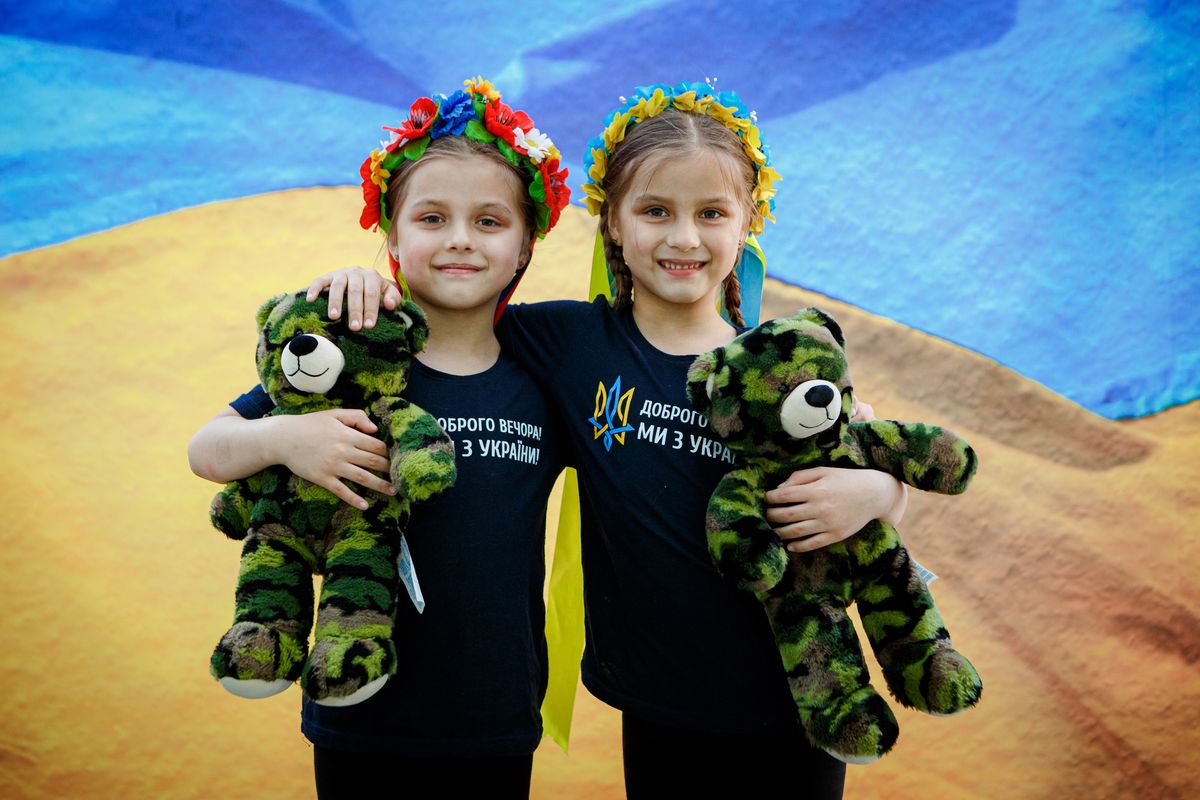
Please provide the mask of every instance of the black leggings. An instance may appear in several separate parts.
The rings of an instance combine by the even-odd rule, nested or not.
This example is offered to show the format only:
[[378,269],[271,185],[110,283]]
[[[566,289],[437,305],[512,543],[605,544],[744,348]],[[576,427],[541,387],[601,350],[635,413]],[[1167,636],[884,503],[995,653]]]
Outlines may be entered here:
[[499,800],[528,800],[533,756],[462,758],[411,758],[389,754],[349,752],[314,746],[314,767],[318,800],[360,800],[378,795],[381,786],[390,787],[388,797],[405,798],[487,797]]
[[841,800],[844,786],[845,764],[812,747],[799,731],[790,736],[742,735],[696,731],[663,725],[623,712],[622,729],[626,793],[628,800],[656,800],[674,797],[706,798],[773,797],[782,800]]

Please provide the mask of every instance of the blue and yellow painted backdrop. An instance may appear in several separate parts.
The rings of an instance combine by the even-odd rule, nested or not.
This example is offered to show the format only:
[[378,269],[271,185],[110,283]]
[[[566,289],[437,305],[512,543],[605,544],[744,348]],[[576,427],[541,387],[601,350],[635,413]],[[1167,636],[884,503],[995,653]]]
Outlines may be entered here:
[[[1193,533],[1200,506],[1200,312],[1200,4],[1167,0],[731,2],[388,3],[347,0],[0,2],[0,273],[12,311],[5,348],[0,529],[9,642],[0,661],[0,795],[7,797],[296,797],[312,791],[294,692],[251,705],[220,693],[205,672],[207,654],[230,614],[237,555],[204,519],[212,488],[186,471],[186,437],[253,378],[253,312],[262,299],[332,267],[375,260],[380,243],[358,229],[357,166],[385,123],[400,120],[414,95],[454,89],[465,76],[484,73],[557,140],[578,182],[582,145],[630,86],[715,76],[757,109],[782,174],[776,224],[761,238],[769,257],[767,313],[821,301],[844,321],[860,390],[884,415],[946,423],[972,439],[984,465],[971,493],[953,501],[913,496],[904,537],[943,578],[933,588],[961,646],[979,665],[989,689],[979,710],[950,721],[903,713],[896,753],[850,775],[850,794],[902,798],[1192,797],[1199,793],[1200,542]],[[535,758],[534,797],[620,797],[619,718],[581,691],[570,758],[544,746]],[[540,248],[517,299],[583,296],[593,223],[576,207]]]
[[0,61],[4,73],[1,253],[14,253],[188,206],[293,187],[348,184],[383,120],[398,120],[409,97],[457,86],[466,73],[485,73],[555,136],[578,178],[581,148],[616,99],[634,85],[715,76],[757,109],[785,180],[779,198],[779,225],[766,237],[772,275],[914,326],[987,355],[1106,417],[1142,415],[1200,396],[1200,268],[1200,126],[1199,11],[1193,2],[893,1],[740,4],[720,2],[561,2],[543,9],[454,2],[421,5],[311,0],[160,2],[4,3],[0,12]]

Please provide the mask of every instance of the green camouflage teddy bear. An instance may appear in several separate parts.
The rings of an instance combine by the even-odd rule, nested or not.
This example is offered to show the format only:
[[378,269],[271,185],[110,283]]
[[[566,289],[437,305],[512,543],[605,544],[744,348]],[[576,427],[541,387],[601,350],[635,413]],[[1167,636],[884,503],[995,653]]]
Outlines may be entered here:
[[706,520],[709,551],[720,573],[764,602],[802,725],[815,746],[848,763],[870,763],[890,750],[899,732],[889,704],[873,689],[847,606],[854,602],[891,693],[903,704],[936,715],[951,715],[977,703],[983,687],[972,664],[952,647],[947,631],[927,588],[893,526],[878,519],[844,541],[808,553],[790,554],[764,517],[764,493],[798,469],[820,466],[879,469],[917,488],[955,495],[964,491],[976,468],[976,456],[966,442],[951,432],[925,424],[890,421],[850,422],[853,398],[842,333],[833,318],[812,307],[747,331],[728,345],[697,357],[688,374],[688,393],[695,408],[707,415],[713,433],[737,455],[736,468],[722,479],[711,497]]
[[[422,309],[407,300],[394,313],[383,309],[373,329],[352,332],[343,321],[329,321],[325,295],[310,303],[303,292],[272,297],[258,312],[259,340],[256,360],[262,385],[276,405],[272,415],[297,414],[335,408],[365,409],[390,450],[390,476],[396,496],[365,491],[366,511],[348,505],[326,489],[299,478],[280,464],[228,485],[212,502],[213,524],[229,537],[244,541],[237,589],[234,623],[213,652],[210,671],[232,694],[262,698],[282,691],[298,679],[307,695],[325,705],[348,705],[365,700],[381,688],[398,663],[392,636],[399,586],[397,561],[412,502],[425,500],[451,486],[456,477],[452,442],[430,414],[398,397],[405,387],[411,360],[424,346],[429,331]],[[307,641],[313,621],[312,572],[324,575],[311,653]]]

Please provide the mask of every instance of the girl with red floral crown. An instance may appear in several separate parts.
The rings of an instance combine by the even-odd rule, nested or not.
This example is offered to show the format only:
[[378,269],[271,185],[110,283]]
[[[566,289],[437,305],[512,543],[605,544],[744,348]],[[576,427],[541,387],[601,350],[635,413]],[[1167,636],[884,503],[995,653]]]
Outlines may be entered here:
[[[548,398],[498,339],[493,327],[528,264],[535,241],[553,228],[570,195],[555,144],[523,112],[510,108],[490,84],[477,78],[450,95],[414,101],[409,116],[362,164],[365,209],[360,224],[384,232],[394,277],[427,314],[429,342],[413,363],[405,397],[436,416],[454,441],[458,483],[432,501],[416,505],[405,532],[418,582],[408,587],[413,603],[400,602],[393,631],[400,663],[378,693],[354,705],[326,705],[305,697],[301,730],[313,744],[318,797],[365,797],[387,784],[403,797],[474,796],[528,798],[533,753],[542,735],[540,708],[548,679],[542,598],[546,498],[565,461],[565,436]],[[189,459],[196,474],[220,483],[242,478],[277,463],[356,506],[366,505],[345,481],[376,491],[389,491],[387,451],[364,411],[343,409],[301,415],[264,417],[273,403],[258,386],[204,425],[189,445]]]

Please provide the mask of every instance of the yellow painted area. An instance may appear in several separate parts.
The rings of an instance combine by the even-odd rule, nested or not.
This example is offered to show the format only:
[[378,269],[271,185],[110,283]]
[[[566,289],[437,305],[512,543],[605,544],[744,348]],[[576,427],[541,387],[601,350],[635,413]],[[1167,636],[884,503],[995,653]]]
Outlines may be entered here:
[[[254,381],[254,312],[263,300],[339,265],[379,263],[379,239],[357,229],[358,190],[346,188],[286,192],[195,208],[0,261],[13,311],[3,363],[3,505],[5,644],[0,660],[0,797],[304,798],[312,795],[310,750],[299,732],[299,690],[260,701],[244,701],[223,692],[207,674],[208,653],[231,620],[239,548],[207,525],[207,506],[217,487],[189,474],[186,441],[199,425]],[[769,282],[764,318],[818,301],[838,316],[846,332],[859,393],[883,416],[947,424],[970,439],[982,456],[980,477],[961,499],[913,495],[903,532],[918,559],[943,577],[932,587],[958,647],[972,658],[986,682],[982,706],[956,719],[937,719],[898,709],[902,737],[894,753],[873,766],[851,769],[846,797],[935,798],[1199,797],[1200,591],[1200,544],[1191,521],[1200,516],[1200,403],[1128,423],[1107,422],[973,353],[799,290]],[[535,759],[534,797],[622,797],[618,714],[580,691],[570,757],[545,743]],[[573,207],[552,236],[540,244],[517,300],[582,297],[593,243],[592,221]]]

